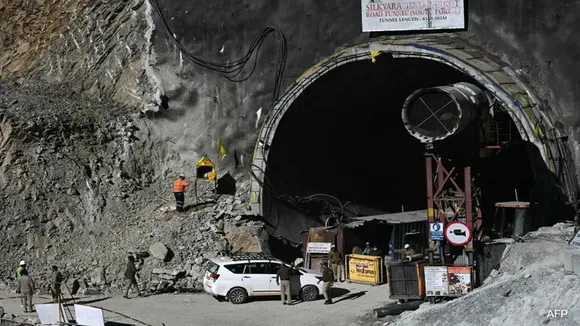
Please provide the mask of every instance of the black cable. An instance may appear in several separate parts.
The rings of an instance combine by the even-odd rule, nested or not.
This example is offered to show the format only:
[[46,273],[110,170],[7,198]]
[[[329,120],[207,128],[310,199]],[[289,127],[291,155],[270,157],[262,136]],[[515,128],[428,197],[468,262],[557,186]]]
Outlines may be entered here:
[[[247,53],[241,58],[230,63],[222,64],[210,62],[195,56],[183,46],[171,29],[161,10],[158,0],[152,0],[152,4],[160,17],[167,33],[187,59],[198,65],[210,70],[219,72],[225,78],[233,82],[242,82],[247,80],[252,76],[255,71],[257,66],[258,54],[253,52],[258,52],[264,41],[270,34],[275,33],[279,40],[279,55],[278,62],[274,79],[274,84],[272,102],[272,108],[279,96],[283,80],[283,75],[287,59],[287,42],[284,34],[279,29],[269,26],[261,28],[251,43]],[[234,79],[242,73],[247,63],[251,60],[254,55],[254,62],[251,70],[246,76],[239,79]]]
[[[274,79],[274,84],[272,102],[272,108],[273,108],[279,96],[283,81],[283,74],[287,60],[287,42],[284,34],[276,28],[270,26],[262,28],[254,38],[246,55],[239,59],[225,65],[206,61],[191,54],[179,41],[171,29],[161,10],[158,0],[152,0],[153,4],[162,21],[166,31],[183,54],[190,60],[196,64],[210,70],[219,72],[223,77],[233,82],[242,82],[248,80],[256,70],[258,55],[256,54],[254,58],[254,62],[251,70],[246,76],[239,79],[233,79],[240,75],[246,65],[251,59],[255,51],[259,51],[264,41],[270,33],[276,33],[280,42],[278,62]],[[288,206],[294,207],[306,216],[322,223],[319,218],[313,217],[301,210],[298,205],[315,201],[324,203],[330,210],[332,215],[337,221],[336,213],[330,202],[320,198],[326,196],[336,200],[341,210],[341,215],[344,215],[344,204],[334,196],[326,194],[319,194],[303,197],[296,196],[292,197],[275,192],[273,186],[266,177],[265,171],[261,171],[264,175],[264,179],[268,185],[261,181],[252,170],[252,175],[262,188],[267,190],[271,196],[277,199]],[[283,104],[287,103],[289,99],[288,97]],[[270,109],[268,116],[272,111]]]

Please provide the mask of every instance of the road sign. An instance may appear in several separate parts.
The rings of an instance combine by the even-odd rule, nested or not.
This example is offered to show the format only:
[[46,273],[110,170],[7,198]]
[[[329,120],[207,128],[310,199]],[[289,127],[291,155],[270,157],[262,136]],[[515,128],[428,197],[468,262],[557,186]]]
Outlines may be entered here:
[[430,240],[444,240],[444,230],[443,223],[430,223]]
[[580,249],[580,231],[570,240],[569,245],[577,249]]
[[457,246],[463,246],[470,242],[472,237],[472,232],[466,224],[459,222],[453,222],[449,223],[445,229],[445,237],[450,244]]

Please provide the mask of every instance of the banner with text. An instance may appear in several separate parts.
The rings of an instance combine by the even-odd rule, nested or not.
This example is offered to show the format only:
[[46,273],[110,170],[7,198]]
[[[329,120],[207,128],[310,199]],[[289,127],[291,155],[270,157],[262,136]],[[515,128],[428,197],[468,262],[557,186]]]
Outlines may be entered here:
[[311,242],[310,242],[307,245],[307,253],[328,253],[330,252],[332,243]]
[[361,0],[362,8],[362,22],[363,32],[390,31],[436,30],[445,29],[465,29],[465,11],[464,0]]

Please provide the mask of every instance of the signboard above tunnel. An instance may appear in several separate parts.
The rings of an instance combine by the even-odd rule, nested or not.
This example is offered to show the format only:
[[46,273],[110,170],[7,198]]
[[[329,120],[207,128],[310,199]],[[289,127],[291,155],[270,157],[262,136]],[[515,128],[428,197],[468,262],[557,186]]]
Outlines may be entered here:
[[444,30],[464,30],[466,25],[465,0],[361,0],[362,14],[362,26],[363,32],[382,32]]

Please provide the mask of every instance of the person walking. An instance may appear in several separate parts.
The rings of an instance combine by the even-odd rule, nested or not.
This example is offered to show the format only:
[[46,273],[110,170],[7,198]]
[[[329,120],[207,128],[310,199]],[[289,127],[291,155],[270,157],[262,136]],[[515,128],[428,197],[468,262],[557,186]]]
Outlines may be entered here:
[[185,188],[190,185],[185,181],[185,176],[181,173],[176,180],[174,182],[174,188],[173,186],[176,203],[176,211],[179,212],[183,212],[184,210],[184,196]]
[[33,312],[33,307],[32,302],[33,294],[35,291],[35,284],[32,278],[28,275],[28,271],[26,269],[22,269],[20,272],[21,277],[20,277],[18,289],[21,296],[21,303],[24,309],[24,313]]
[[128,257],[127,267],[124,275],[125,277],[125,286],[123,298],[128,299],[129,299],[129,291],[130,289],[134,284],[139,296],[141,294],[139,290],[138,285],[136,279],[137,270],[134,263],[135,259],[132,255]]
[[325,298],[325,300],[324,304],[332,304],[331,288],[332,288],[334,277],[332,270],[329,267],[327,262],[322,262],[322,279],[318,281],[318,283],[323,282],[323,294]]
[[285,264],[282,264],[281,268],[277,271],[276,282],[278,286],[279,284],[281,296],[281,300],[284,305],[288,304],[289,306],[291,303],[291,285],[290,287],[291,268]]
[[51,282],[51,286],[52,298],[53,302],[57,302],[59,297],[60,297],[61,291],[61,287],[63,276],[62,278],[62,273],[59,271],[57,266],[52,266]]
[[332,265],[332,267],[334,278],[334,282],[344,282],[343,269],[344,264],[343,255],[339,252],[334,244],[331,246],[330,257],[330,261]]

